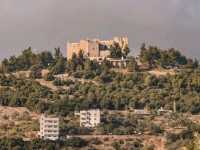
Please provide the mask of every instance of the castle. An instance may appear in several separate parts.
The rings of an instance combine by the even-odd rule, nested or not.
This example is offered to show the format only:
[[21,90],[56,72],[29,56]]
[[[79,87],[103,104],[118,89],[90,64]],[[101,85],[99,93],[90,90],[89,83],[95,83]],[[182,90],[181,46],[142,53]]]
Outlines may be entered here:
[[110,56],[110,47],[116,43],[119,45],[122,50],[126,47],[128,47],[128,38],[126,37],[115,37],[111,40],[106,40],[102,41],[98,39],[94,39],[80,40],[80,42],[78,43],[67,43],[67,58],[70,59],[72,58],[74,52],[77,56],[81,50],[82,51],[86,57],[87,56],[89,59],[94,60],[101,60],[106,58]]

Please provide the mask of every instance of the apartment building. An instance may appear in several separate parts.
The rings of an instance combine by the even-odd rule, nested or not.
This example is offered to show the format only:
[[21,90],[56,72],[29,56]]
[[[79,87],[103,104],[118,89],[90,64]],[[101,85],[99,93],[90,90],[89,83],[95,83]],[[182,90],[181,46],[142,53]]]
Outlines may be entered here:
[[94,109],[90,110],[84,110],[80,111],[80,126],[82,127],[86,127],[90,128],[98,126],[100,123],[100,118],[101,120],[100,114],[100,110],[98,109]]
[[42,115],[40,118],[40,130],[39,134],[40,138],[47,140],[55,140],[59,139],[59,119],[58,117],[50,116]]
[[123,49],[128,46],[128,38],[126,37],[115,37],[111,40],[106,40],[102,41],[98,39],[94,39],[80,40],[80,42],[76,43],[67,43],[67,58],[70,59],[72,58],[73,54],[73,53],[78,54],[82,50],[85,56],[90,57],[88,58],[95,60],[93,59],[100,60],[98,59],[103,59],[109,56],[110,54],[109,48],[113,45],[115,44],[113,43],[118,43],[121,48]]

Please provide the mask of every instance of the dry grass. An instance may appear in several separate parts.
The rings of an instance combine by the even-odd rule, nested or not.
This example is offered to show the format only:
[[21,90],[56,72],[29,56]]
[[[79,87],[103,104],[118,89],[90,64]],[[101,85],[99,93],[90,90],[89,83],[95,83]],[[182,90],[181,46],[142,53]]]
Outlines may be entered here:
[[174,69],[157,69],[153,70],[147,72],[158,77],[163,76],[165,76],[169,74],[170,75],[175,75],[176,73]]
[[21,107],[6,107],[0,106],[0,137],[6,137],[4,136],[13,137],[22,137],[31,138],[35,138],[37,135],[35,130],[37,130],[39,126],[38,122],[39,118],[40,115],[36,113],[30,112],[27,108]]
[[42,86],[46,86],[47,87],[53,91],[57,91],[59,88],[57,86],[53,85],[53,82],[51,81],[46,81],[43,79],[36,79],[36,81],[40,83]]

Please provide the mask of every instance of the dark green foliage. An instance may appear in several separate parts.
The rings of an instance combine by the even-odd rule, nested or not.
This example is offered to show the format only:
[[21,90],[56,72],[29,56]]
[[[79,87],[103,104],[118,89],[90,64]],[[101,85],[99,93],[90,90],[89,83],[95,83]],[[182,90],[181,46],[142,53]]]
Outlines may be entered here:
[[131,145],[130,143],[130,148],[128,149],[133,150],[139,150],[143,148],[145,146],[143,145],[141,140],[135,140]]
[[[160,65],[163,60],[166,66],[186,65],[175,75],[170,75],[158,77],[149,74],[145,72],[138,72],[137,67],[136,60],[132,58],[129,65],[129,69],[134,72],[127,74],[123,74],[112,71],[110,63],[108,61],[104,61],[100,64],[95,61],[91,61],[83,57],[83,53],[81,52],[77,55],[73,55],[72,59],[67,61],[62,55],[59,48],[55,49],[55,53],[53,56],[48,52],[44,52],[37,54],[32,53],[31,48],[26,50],[18,57],[12,57],[8,60],[3,60],[2,69],[9,71],[7,72],[13,71],[31,69],[31,78],[37,78],[41,77],[41,68],[50,68],[50,73],[45,76],[45,80],[49,81],[53,80],[54,85],[59,86],[67,86],[67,90],[62,90],[54,92],[31,79],[18,79],[12,75],[0,74],[0,85],[4,87],[0,91],[0,104],[7,106],[25,106],[32,110],[41,112],[56,113],[64,115],[76,109],[98,108],[116,110],[124,110],[130,108],[144,108],[145,106],[153,110],[160,108],[161,106],[167,109],[172,109],[173,101],[176,101],[178,112],[190,112],[194,114],[200,114],[200,101],[199,97],[200,89],[200,69],[195,67],[199,66],[197,61],[191,62],[193,61],[187,59],[177,51],[173,49],[166,51],[162,51],[158,48],[154,47],[146,48],[144,44],[141,49],[141,54],[140,59],[144,62],[150,62],[152,66],[156,65]],[[80,82],[69,80],[64,81],[60,79],[54,79],[54,74],[58,74],[67,72],[68,74],[77,78],[86,79],[84,84]],[[190,69],[188,69],[191,64],[195,66]],[[166,58],[161,55],[167,55]]]
[[21,139],[10,139],[2,138],[4,139],[0,139],[0,149],[3,150],[26,150],[30,149],[34,150],[45,149],[52,150],[65,148],[69,147],[76,148],[81,148],[87,146],[87,142],[84,140],[80,138],[73,138],[67,139],[64,141],[45,141],[38,139],[37,139],[30,141],[24,141]]
[[55,79],[53,82],[54,85],[57,86],[69,86],[74,84],[75,82],[69,79],[70,80],[67,80]]
[[47,96],[52,94],[52,92],[47,88],[42,86],[37,82],[29,80],[19,79],[14,78],[16,77],[9,76],[11,77],[7,77],[3,76],[5,77],[1,80],[2,82],[2,84],[0,85],[8,86],[8,82],[7,84],[6,81],[9,80],[9,86],[14,88],[16,90],[14,90],[10,88],[4,88],[0,90],[0,102],[2,105],[9,106],[26,106],[32,110],[32,109],[36,109],[36,104],[42,99],[46,98]]
[[147,127],[150,122],[145,122],[145,120],[141,120],[138,118],[134,116],[130,116],[126,117],[119,116],[115,114],[116,115],[112,115],[104,114],[104,117],[102,119],[102,123],[99,128],[99,131],[103,134],[123,135],[131,135],[139,133],[143,133],[145,128],[147,128]]
[[47,68],[47,67],[52,65],[54,63],[54,59],[50,52],[44,52],[37,54],[33,53],[31,47],[28,47],[30,48],[24,50],[21,55],[20,55],[17,57],[13,56],[8,59],[4,59],[2,62],[1,71],[4,72],[13,72],[23,70],[27,70],[31,68],[32,66],[40,64],[43,68]]
[[164,106],[167,109],[172,109],[173,104],[173,100],[176,100],[177,108],[177,112],[190,112],[194,114],[199,114],[200,110],[199,108],[200,100],[199,102],[200,83],[199,85],[200,77],[200,71],[196,69],[186,72],[181,72],[174,76],[157,77],[143,73],[135,73],[127,75],[116,73],[107,73],[101,75],[99,79],[102,82],[97,85],[91,82],[82,84],[80,82],[69,80],[66,81],[57,79],[52,82],[57,86],[68,86],[68,90],[63,92],[62,98],[54,92],[52,92],[47,88],[42,86],[38,83],[29,79],[18,79],[13,76],[0,75],[0,84],[5,87],[0,90],[0,104],[8,106],[26,106],[32,110],[41,111],[46,111],[52,113],[66,114],[70,111],[74,111],[76,107],[80,109],[97,108],[116,110],[124,110],[127,108],[142,108],[147,106],[151,109],[157,109]]
[[141,62],[146,63],[151,67],[149,68],[160,67],[158,66],[165,68],[171,68],[177,66],[175,67],[180,67],[185,65],[186,68],[195,68],[198,66],[198,62],[197,61],[193,62],[193,60],[189,59],[188,59],[184,56],[177,50],[173,49],[174,48],[167,50],[162,50],[157,47],[151,46],[150,45],[147,49],[144,43],[141,48],[140,55],[140,60]]
[[150,129],[151,133],[157,135],[163,133],[164,131],[161,127],[155,124],[151,124],[150,127]]
[[72,147],[77,147],[77,148],[86,146],[87,145],[86,141],[82,140],[84,139],[78,138],[71,138],[67,140],[66,145]]
[[130,52],[130,50],[128,46],[128,45],[124,47],[126,48],[121,48],[119,44],[118,43],[114,43],[114,45],[111,45],[110,49],[109,49],[111,54],[110,55],[109,57],[112,58],[121,58],[119,59],[123,58],[121,57],[126,58]]
[[54,56],[49,52],[45,51],[37,54],[33,53],[31,47],[28,47],[30,48],[24,50],[21,55],[17,57],[13,56],[8,59],[4,59],[2,62],[1,69],[0,67],[1,72],[6,73],[14,72],[23,70],[27,70],[31,69],[32,71],[32,77],[35,78],[35,76],[38,76],[38,69],[43,69],[47,68],[50,69],[52,74],[57,74],[64,73],[65,71],[66,64],[66,60],[62,55],[60,48],[55,48],[55,52]]
[[66,126],[61,127],[61,133],[63,136],[68,135],[87,135],[92,134],[93,130],[88,128],[82,128],[73,126],[69,126],[65,125]]
[[121,150],[121,146],[119,142],[113,142],[112,145],[115,150]]
[[35,65],[33,66],[32,66],[30,70],[31,70],[30,77],[34,79],[41,78],[42,76],[42,72],[41,74],[42,68],[42,66],[40,65]]
[[38,56],[39,58],[37,59],[39,59],[38,62],[35,63],[42,64],[43,67],[46,68],[52,65],[54,62],[55,61],[51,53],[47,51],[45,51],[38,54]]
[[123,53],[121,48],[118,43],[114,43],[113,47],[112,45],[110,49],[111,53],[110,57],[113,58],[121,58],[123,55]]
[[66,61],[65,60],[63,57],[59,57],[61,58],[58,58],[58,60],[56,60],[55,66],[52,67],[50,71],[51,73],[55,75],[56,74],[61,74],[65,72]]
[[69,59],[66,66],[66,70],[68,74],[74,76],[76,78],[93,79],[98,76],[99,76],[105,72],[108,72],[110,65],[107,61],[102,62],[101,66],[98,62],[94,61],[90,61],[89,59],[85,59],[83,56],[82,52],[80,52],[78,56],[75,53],[70,61]]

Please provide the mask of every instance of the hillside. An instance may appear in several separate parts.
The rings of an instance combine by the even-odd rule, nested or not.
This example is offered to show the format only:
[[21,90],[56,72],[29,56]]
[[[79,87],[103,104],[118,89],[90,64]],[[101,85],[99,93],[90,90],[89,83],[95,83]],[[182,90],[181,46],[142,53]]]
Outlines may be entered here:
[[[198,121],[200,112],[200,103],[199,99],[200,95],[200,69],[197,62],[187,58],[175,50],[162,50],[154,47],[154,48],[143,49],[140,57],[141,63],[139,66],[135,58],[130,57],[127,67],[121,68],[112,66],[110,62],[106,60],[100,63],[84,58],[81,54],[68,61],[58,50],[53,56],[50,52],[43,52],[35,55],[30,49],[25,50],[19,57],[11,58],[2,62],[0,77],[0,102],[1,106],[0,111],[2,115],[0,115],[2,129],[0,133],[3,142],[3,136],[9,137],[22,138],[37,140],[38,123],[39,115],[43,113],[58,115],[61,119],[61,137],[65,139],[69,136],[76,139],[83,149],[88,149],[91,147],[96,149],[101,148],[106,144],[108,148],[115,149],[119,147],[126,149],[138,147],[143,148],[155,148],[163,145],[168,148],[174,149],[188,145],[195,138],[193,133],[200,133],[200,125]],[[74,111],[89,109],[100,108],[102,112],[102,122],[98,127],[91,129],[80,127],[79,119],[74,115]],[[132,111],[137,110],[147,110],[151,115],[137,115]],[[158,112],[161,108],[169,113],[160,115]],[[176,113],[172,113],[174,106],[175,101]],[[66,144],[71,144],[70,138]],[[144,69],[142,65],[148,67]]]
[[31,139],[37,137],[37,132],[39,128],[39,124],[38,120],[39,118],[39,114],[31,112],[26,108],[24,107],[9,107],[1,106],[0,109],[0,128],[1,126],[0,132],[0,136],[1,138],[6,137],[18,137]]

